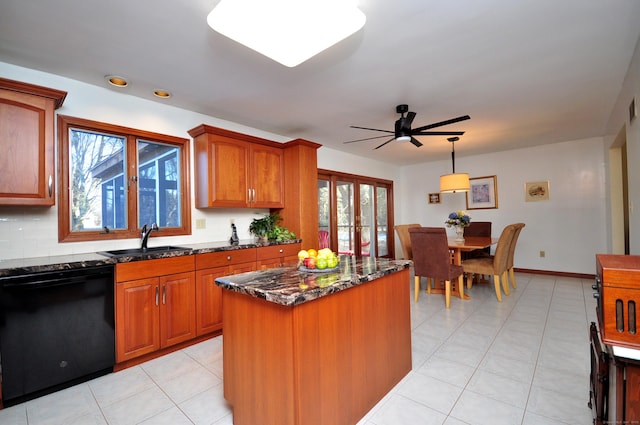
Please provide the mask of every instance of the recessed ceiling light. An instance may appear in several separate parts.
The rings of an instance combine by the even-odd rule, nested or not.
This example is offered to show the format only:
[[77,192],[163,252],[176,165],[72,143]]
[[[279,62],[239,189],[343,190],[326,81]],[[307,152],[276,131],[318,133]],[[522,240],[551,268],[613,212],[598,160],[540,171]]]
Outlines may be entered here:
[[208,25],[216,31],[288,67],[294,67],[358,31],[365,24],[366,18],[363,12],[358,9],[356,0],[269,0],[221,0],[207,17]]
[[165,90],[160,89],[156,89],[153,93],[156,97],[162,98],[164,99],[169,98],[171,97],[171,93]]
[[105,78],[109,84],[120,88],[128,86],[128,83],[126,79],[122,77],[113,75],[106,75]]

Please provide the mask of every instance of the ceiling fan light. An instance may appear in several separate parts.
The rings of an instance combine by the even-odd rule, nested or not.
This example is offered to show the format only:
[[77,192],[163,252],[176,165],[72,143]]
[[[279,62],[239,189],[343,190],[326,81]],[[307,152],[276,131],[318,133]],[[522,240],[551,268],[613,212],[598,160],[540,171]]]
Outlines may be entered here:
[[469,173],[455,173],[453,174],[448,174],[440,176],[440,193],[446,193],[467,192],[470,190]]
[[221,34],[238,42],[288,67],[294,67],[349,36],[362,28],[366,20],[364,13],[358,9],[355,1],[335,0],[304,1],[294,0],[222,0],[208,15],[207,22],[210,27]]
[[409,142],[411,140],[411,136],[400,136],[395,139],[398,142]]

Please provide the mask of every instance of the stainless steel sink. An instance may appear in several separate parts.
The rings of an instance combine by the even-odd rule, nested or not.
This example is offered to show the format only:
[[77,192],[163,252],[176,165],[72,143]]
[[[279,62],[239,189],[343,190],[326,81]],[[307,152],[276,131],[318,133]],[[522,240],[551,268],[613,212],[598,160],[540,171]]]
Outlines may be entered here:
[[150,247],[145,249],[139,248],[104,251],[97,253],[109,257],[123,257],[128,256],[133,257],[172,252],[181,251],[191,251],[191,248],[182,247],[178,246],[160,246],[156,247]]

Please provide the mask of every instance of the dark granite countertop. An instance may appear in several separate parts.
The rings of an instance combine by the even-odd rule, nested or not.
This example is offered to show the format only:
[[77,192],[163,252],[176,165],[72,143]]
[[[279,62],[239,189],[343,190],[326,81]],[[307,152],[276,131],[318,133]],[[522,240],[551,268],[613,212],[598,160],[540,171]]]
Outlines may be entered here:
[[24,274],[90,267],[127,262],[199,254],[204,253],[254,248],[264,246],[290,244],[301,242],[300,240],[284,242],[257,243],[251,240],[241,240],[238,245],[231,245],[227,242],[217,242],[193,244],[178,244],[186,250],[149,253],[142,255],[114,257],[110,257],[96,253],[87,253],[67,255],[18,259],[0,260],[0,277],[15,276]]
[[409,268],[413,262],[406,260],[399,260],[379,259],[368,257],[354,257],[342,256],[338,272],[317,273],[300,271],[295,267],[284,267],[245,273],[217,278],[215,283],[222,288],[249,295],[282,305],[291,306],[322,297]]

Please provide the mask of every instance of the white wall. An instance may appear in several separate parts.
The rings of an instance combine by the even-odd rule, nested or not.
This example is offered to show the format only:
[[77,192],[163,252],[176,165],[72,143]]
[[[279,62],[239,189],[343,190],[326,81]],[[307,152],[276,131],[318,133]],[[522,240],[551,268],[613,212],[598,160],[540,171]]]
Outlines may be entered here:
[[611,114],[608,124],[604,148],[607,156],[609,148],[613,146],[617,135],[622,132],[626,138],[627,152],[628,184],[630,221],[629,225],[630,247],[630,254],[640,254],[640,133],[640,115],[630,122],[629,109],[630,102],[635,97],[638,110],[640,113],[640,40],[639,40],[619,95]]
[[[605,219],[605,185],[604,162],[601,138],[595,138],[476,156],[456,158],[456,171],[470,173],[470,178],[497,175],[498,197],[498,209],[469,210],[472,220],[491,221],[494,236],[498,237],[505,225],[516,222],[525,222],[526,226],[521,233],[516,252],[515,265],[520,268],[578,273],[594,273],[595,253],[606,252],[607,227]],[[428,204],[427,193],[439,191],[439,176],[449,172],[450,160],[403,167],[399,186],[405,201],[400,210],[396,212],[396,224],[407,223],[418,223],[428,226],[443,226],[447,215],[453,211],[466,208],[466,195],[462,193],[441,195],[442,204]],[[524,189],[525,181],[550,181],[550,201],[525,202]],[[538,256],[541,250],[545,251],[545,258]]]

